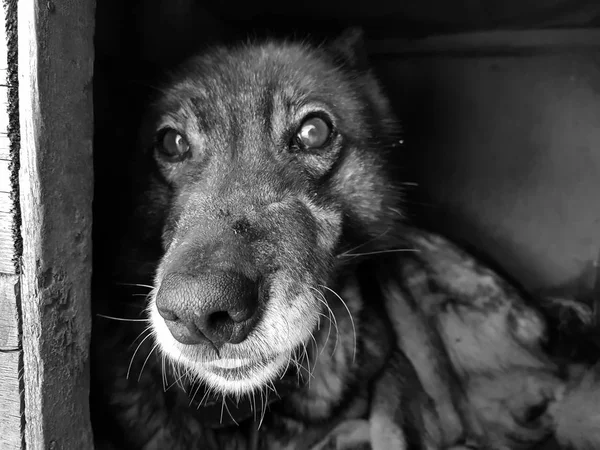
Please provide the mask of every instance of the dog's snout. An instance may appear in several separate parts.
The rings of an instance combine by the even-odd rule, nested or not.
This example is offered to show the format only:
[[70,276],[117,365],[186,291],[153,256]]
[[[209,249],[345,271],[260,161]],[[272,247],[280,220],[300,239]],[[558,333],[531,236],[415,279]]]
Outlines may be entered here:
[[192,345],[206,342],[218,349],[225,343],[237,344],[243,341],[252,329],[258,318],[259,291],[259,283],[237,272],[217,271],[208,271],[197,275],[170,273],[164,277],[156,298],[156,304],[158,311],[163,318],[174,338],[184,344]]

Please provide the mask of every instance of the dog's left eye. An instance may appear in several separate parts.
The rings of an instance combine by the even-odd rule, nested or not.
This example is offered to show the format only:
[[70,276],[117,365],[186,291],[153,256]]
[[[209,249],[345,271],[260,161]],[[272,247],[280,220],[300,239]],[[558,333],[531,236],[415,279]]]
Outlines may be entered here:
[[164,133],[159,141],[159,150],[161,154],[171,159],[177,159],[186,155],[190,148],[186,139],[178,132],[172,129],[167,129]]
[[303,149],[314,149],[322,147],[328,142],[332,132],[331,128],[326,121],[319,117],[313,117],[304,121],[300,127],[296,135],[296,142],[299,147]]

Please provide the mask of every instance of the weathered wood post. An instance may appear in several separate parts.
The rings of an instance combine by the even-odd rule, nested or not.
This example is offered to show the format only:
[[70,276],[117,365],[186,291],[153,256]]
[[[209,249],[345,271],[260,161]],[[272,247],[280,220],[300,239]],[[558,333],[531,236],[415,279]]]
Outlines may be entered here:
[[72,1],[4,0],[1,27],[7,31],[0,39],[0,140],[0,365],[0,449],[93,449],[89,415],[89,362],[92,244],[91,239],[93,186],[92,140],[93,132],[92,85],[94,53],[93,45],[95,2],[91,0]]

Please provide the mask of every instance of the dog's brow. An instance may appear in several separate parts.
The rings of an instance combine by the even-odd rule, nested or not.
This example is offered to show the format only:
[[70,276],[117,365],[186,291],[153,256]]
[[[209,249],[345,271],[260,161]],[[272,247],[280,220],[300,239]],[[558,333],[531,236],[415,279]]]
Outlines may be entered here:
[[272,121],[276,90],[276,82],[271,80],[263,87],[257,106],[257,116],[262,119],[265,129],[266,135],[271,135],[273,127]]
[[189,103],[190,103],[192,112],[197,119],[200,129],[205,131],[210,129],[211,127],[209,118],[205,109],[203,106],[206,101],[204,98],[197,96],[190,98]]

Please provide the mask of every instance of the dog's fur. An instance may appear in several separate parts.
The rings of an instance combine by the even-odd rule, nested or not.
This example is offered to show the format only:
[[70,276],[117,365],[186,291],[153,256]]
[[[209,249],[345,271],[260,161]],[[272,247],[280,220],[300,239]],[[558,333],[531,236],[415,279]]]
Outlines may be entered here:
[[[600,444],[600,431],[594,419],[578,423],[588,436],[569,436],[571,408],[578,398],[588,408],[598,395],[590,374],[575,387],[543,351],[544,319],[514,288],[444,239],[402,226],[401,131],[365,60],[359,33],[352,31],[330,44],[317,47],[291,42],[269,42],[217,49],[189,60],[172,73],[149,110],[140,134],[139,189],[131,230],[126,239],[125,281],[148,285],[147,322],[107,323],[108,312],[95,327],[96,414],[105,414],[96,423],[97,440],[127,449],[260,448],[449,448],[471,444],[484,448],[529,448],[558,431],[560,437],[584,449],[587,442]],[[250,280],[257,286],[257,312],[240,322],[224,321],[217,342],[203,338],[188,345],[173,337],[189,331],[188,323],[165,309],[186,307],[194,324],[195,310],[215,306],[217,312],[231,308],[228,278],[219,278],[207,287],[206,282],[224,272]],[[316,149],[301,149],[293,139],[309,117],[322,118],[332,129],[331,137]],[[160,151],[166,128],[176,132],[189,144],[189,151],[174,158]],[[107,310],[122,317],[129,306],[140,314],[145,306],[129,301]],[[134,356],[123,348],[137,338]]]

